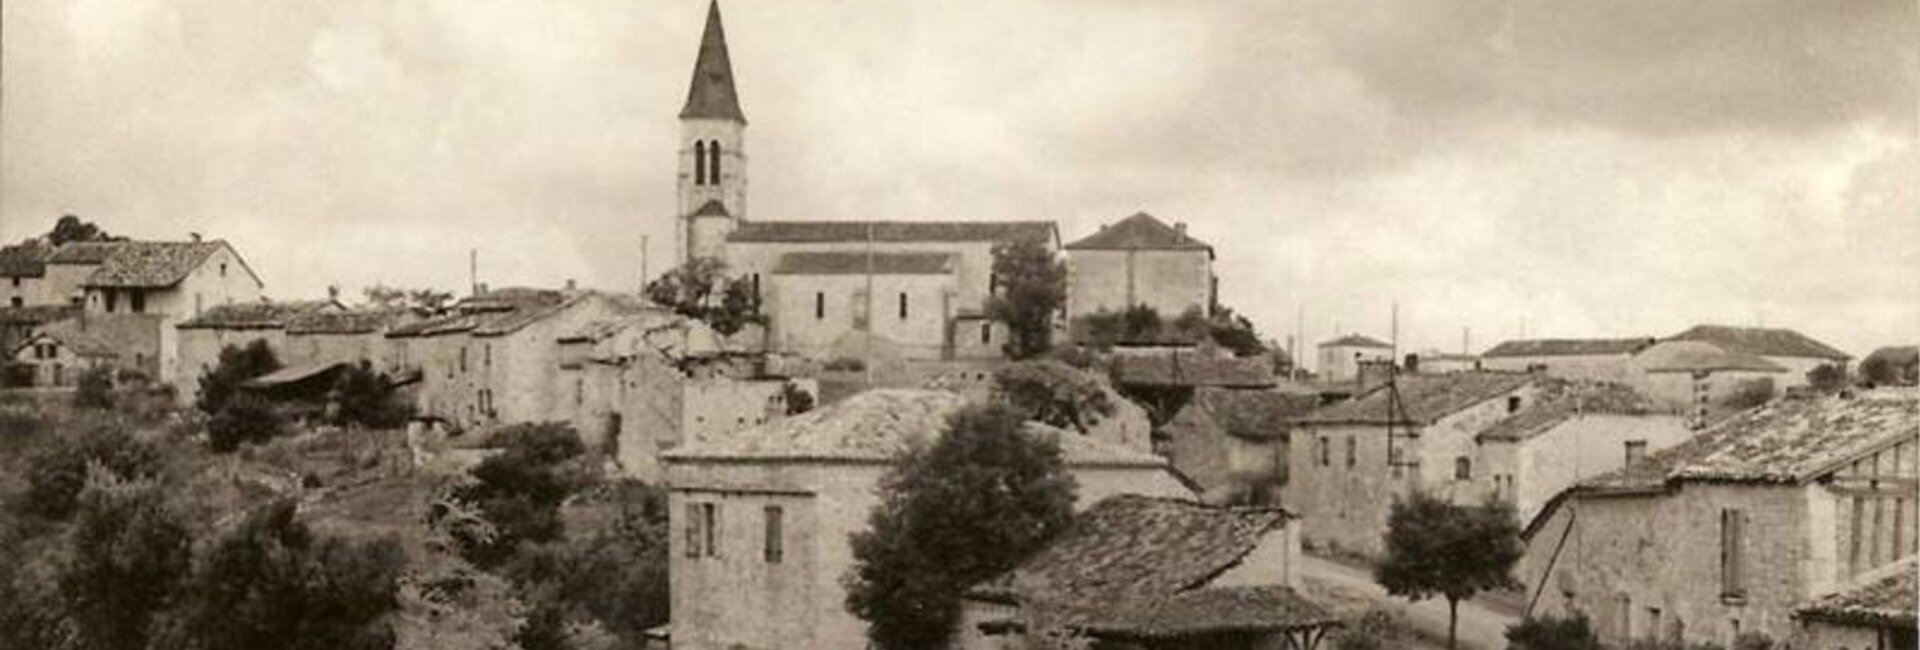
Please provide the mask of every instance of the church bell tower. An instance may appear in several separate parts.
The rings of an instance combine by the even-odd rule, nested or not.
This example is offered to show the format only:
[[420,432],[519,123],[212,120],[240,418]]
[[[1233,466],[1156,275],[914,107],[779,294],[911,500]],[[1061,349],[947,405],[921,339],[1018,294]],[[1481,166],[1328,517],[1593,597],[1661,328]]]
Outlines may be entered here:
[[713,1],[709,9],[685,105],[679,115],[681,130],[678,172],[678,207],[681,262],[702,257],[725,260],[725,237],[746,214],[746,157],[744,153],[744,130],[747,124],[739,102],[717,1]]

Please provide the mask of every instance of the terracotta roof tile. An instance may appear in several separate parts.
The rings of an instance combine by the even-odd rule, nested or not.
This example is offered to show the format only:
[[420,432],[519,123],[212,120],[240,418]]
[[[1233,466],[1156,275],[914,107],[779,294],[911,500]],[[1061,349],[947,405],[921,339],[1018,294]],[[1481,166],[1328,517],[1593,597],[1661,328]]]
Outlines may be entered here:
[[87,241],[85,242],[69,242],[61,245],[45,259],[48,264],[101,264],[117,250],[124,241]]
[[286,327],[290,319],[300,314],[342,308],[338,303],[330,300],[311,300],[307,301],[265,301],[219,305],[206,309],[200,314],[178,324],[178,329],[278,329]]
[[771,273],[781,275],[842,275],[867,273],[870,264],[873,273],[881,275],[945,275],[953,272],[953,255],[939,253],[876,253],[871,255],[861,252],[792,252],[781,255]]
[[293,316],[286,324],[286,332],[293,335],[314,334],[366,334],[380,332],[405,318],[408,313],[404,310],[363,310],[314,311]]
[[1212,256],[1212,247],[1186,234],[1183,230],[1172,227],[1143,211],[1111,225],[1104,225],[1095,233],[1062,247],[1071,250],[1187,250],[1206,251]]
[[1898,439],[1920,437],[1920,396],[1910,389],[1883,389],[1850,396],[1828,396],[1779,399],[1729,418],[1677,445],[1651,454],[1634,466],[1597,476],[1579,484],[1582,489],[1599,491],[1660,489],[1671,483],[1685,481],[1715,481],[1793,483],[1809,479],[1858,454]]
[[1724,371],[1784,372],[1786,368],[1756,355],[1727,351],[1709,342],[1693,340],[1670,340],[1657,343],[1637,354],[1633,362],[1648,372],[1701,372]]
[[109,256],[82,283],[89,287],[161,288],[175,285],[226,244],[220,241],[202,242],[133,242],[117,242]]
[[1920,588],[1916,583],[1916,565],[1913,557],[1886,568],[1888,574],[1821,598],[1796,611],[1796,617],[1835,623],[1876,626],[1891,625],[1911,627],[1916,625],[1916,610],[1920,608],[1916,593]]
[[1852,358],[1848,354],[1794,330],[1782,328],[1758,328],[1715,325],[1700,325],[1670,337],[1674,340],[1687,340],[1702,341],[1713,344],[1727,351],[1761,356],[1808,357],[1843,361]]
[[1633,354],[1653,344],[1656,340],[1651,337],[1632,337],[1627,338],[1573,339],[1529,339],[1505,341],[1486,351],[1482,357],[1570,356]]
[[76,305],[30,305],[19,307],[0,307],[0,324],[24,325],[34,325],[56,321],[72,317],[78,314],[81,308]]
[[756,243],[850,243],[867,241],[870,234],[874,242],[1034,242],[1051,245],[1056,239],[1054,222],[1048,221],[743,221],[726,237],[729,242]]
[[1085,629],[1100,634],[1140,638],[1171,638],[1229,632],[1253,632],[1291,630],[1336,624],[1340,620],[1326,608],[1285,586],[1267,585],[1205,588],[1181,592],[1137,614],[1099,618],[1088,622]]
[[0,277],[22,278],[27,277],[43,277],[45,272],[45,262],[54,249],[38,240],[31,240],[22,243],[0,248]]
[[1386,386],[1377,387],[1347,400],[1309,413],[1294,421],[1309,424],[1365,424],[1384,425],[1388,423],[1424,425],[1469,407],[1514,391],[1539,378],[1526,373],[1463,372],[1441,375],[1402,375],[1396,378],[1400,401],[1393,418],[1389,419],[1391,394]]
[[1541,392],[1518,412],[1499,420],[1476,435],[1475,440],[1519,441],[1532,438],[1563,422],[1583,414],[1642,415],[1660,413],[1661,409],[1653,400],[1628,386],[1611,382],[1575,381],[1547,377],[1541,379]]
[[1266,389],[1256,390],[1204,387],[1196,390],[1191,404],[1208,409],[1226,434],[1246,440],[1271,440],[1284,436],[1290,427],[1290,419],[1309,412],[1319,404],[1317,395]]

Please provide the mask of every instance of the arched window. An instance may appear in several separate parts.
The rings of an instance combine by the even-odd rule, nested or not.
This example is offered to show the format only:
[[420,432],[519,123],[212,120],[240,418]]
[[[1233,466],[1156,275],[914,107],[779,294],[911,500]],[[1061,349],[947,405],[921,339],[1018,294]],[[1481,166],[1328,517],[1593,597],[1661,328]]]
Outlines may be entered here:
[[1460,456],[1455,458],[1455,480],[1471,480],[1472,476],[1472,466],[1471,461],[1468,457]]
[[721,154],[722,150],[721,145],[718,141],[713,141],[709,143],[707,152],[709,159],[708,167],[710,183],[716,185],[720,184],[722,176]]
[[706,184],[706,169],[707,153],[705,141],[696,141],[695,147],[696,176],[695,181],[696,185],[702,185]]

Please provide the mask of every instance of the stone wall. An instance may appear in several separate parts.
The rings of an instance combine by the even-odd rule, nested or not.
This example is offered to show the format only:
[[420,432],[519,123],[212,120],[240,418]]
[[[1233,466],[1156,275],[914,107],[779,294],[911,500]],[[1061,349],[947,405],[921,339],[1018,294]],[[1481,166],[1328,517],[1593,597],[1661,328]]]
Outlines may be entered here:
[[[948,328],[956,301],[955,275],[878,275],[871,279],[872,300],[865,299],[870,284],[866,275],[774,275],[770,304],[772,344],[776,350],[819,358],[830,354],[835,343],[865,320],[871,332],[887,340],[908,359],[939,359],[946,355]],[[905,318],[901,317],[900,296],[906,295]]]
[[1101,311],[1120,312],[1134,305],[1145,305],[1154,309],[1166,320],[1172,320],[1191,308],[1209,310],[1213,279],[1209,254],[1204,250],[1069,250],[1069,317],[1076,317]]

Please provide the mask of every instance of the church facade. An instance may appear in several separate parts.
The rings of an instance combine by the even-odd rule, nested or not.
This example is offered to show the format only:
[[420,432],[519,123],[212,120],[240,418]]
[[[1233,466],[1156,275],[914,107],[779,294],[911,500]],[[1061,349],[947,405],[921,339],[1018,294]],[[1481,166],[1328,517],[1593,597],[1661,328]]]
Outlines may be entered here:
[[997,284],[992,275],[992,248],[1001,242],[1028,241],[1059,251],[1058,227],[1051,221],[839,221],[750,220],[747,205],[746,118],[742,110],[717,3],[710,6],[686,101],[680,114],[681,136],[678,158],[678,251],[681,262],[702,258],[723,261],[730,275],[749,279],[768,318],[767,345],[771,350],[824,359],[868,353],[877,347],[907,359],[988,358],[998,356],[1007,336],[1005,327],[986,318],[983,306]]

